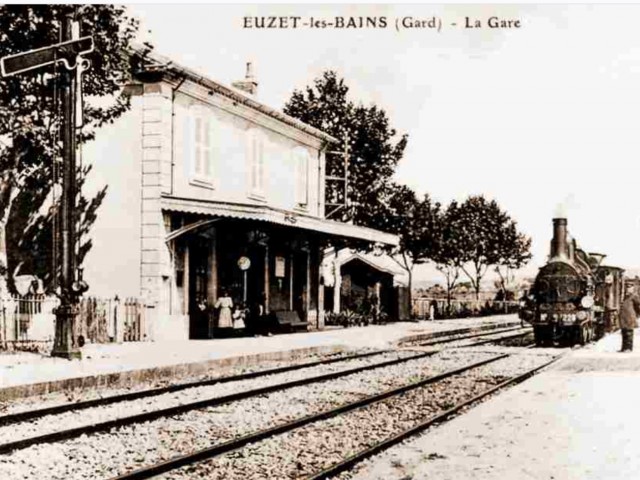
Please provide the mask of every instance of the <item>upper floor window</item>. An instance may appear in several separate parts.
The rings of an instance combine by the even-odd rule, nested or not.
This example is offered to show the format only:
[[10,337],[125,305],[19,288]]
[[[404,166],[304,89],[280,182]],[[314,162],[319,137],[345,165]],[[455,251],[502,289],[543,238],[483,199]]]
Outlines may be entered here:
[[265,139],[262,133],[254,129],[249,131],[248,136],[248,149],[247,162],[248,160],[249,190],[250,194],[260,196],[264,196],[265,176]]
[[306,207],[308,203],[309,185],[309,153],[307,149],[303,147],[298,147],[294,149],[293,153],[295,177],[295,201],[298,206]]
[[190,157],[190,172],[193,180],[211,184],[214,178],[215,144],[216,122],[211,113],[202,108],[196,108],[192,109],[189,121],[190,131],[188,136],[191,140]]

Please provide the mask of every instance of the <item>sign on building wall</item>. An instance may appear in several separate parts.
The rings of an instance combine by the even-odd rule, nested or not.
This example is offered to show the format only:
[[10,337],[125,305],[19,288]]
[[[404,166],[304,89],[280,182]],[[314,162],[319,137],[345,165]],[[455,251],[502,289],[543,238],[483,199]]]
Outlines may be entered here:
[[279,278],[282,278],[286,276],[285,271],[285,257],[280,256],[276,256],[275,259],[275,276]]

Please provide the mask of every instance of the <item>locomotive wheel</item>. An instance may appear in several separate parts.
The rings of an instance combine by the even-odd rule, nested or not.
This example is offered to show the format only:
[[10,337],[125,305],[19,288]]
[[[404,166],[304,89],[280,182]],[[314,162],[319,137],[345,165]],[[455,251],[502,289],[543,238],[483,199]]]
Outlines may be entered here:
[[601,339],[604,335],[605,331],[604,326],[601,324],[596,324],[594,327],[593,338],[597,340]]
[[541,327],[534,327],[534,335],[535,343],[537,347],[541,347],[545,346],[549,344],[549,333],[547,328]]

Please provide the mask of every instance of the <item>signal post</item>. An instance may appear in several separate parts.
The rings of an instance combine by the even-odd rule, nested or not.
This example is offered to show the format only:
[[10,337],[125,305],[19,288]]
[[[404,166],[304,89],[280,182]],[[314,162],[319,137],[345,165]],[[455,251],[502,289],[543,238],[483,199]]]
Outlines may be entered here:
[[5,77],[18,74],[52,64],[59,63],[63,65],[62,72],[56,80],[60,89],[60,97],[62,114],[61,135],[63,142],[63,170],[62,179],[60,244],[62,265],[60,284],[60,305],[56,310],[56,322],[54,344],[52,356],[70,359],[81,359],[81,353],[74,334],[74,328],[79,312],[79,299],[87,287],[81,277],[77,277],[76,239],[76,131],[78,75],[77,68],[86,68],[88,62],[80,57],[94,50],[92,36],[79,38],[73,27],[74,21],[70,14],[61,19],[62,33],[62,42],[54,45],[5,57],[0,60],[1,73]]

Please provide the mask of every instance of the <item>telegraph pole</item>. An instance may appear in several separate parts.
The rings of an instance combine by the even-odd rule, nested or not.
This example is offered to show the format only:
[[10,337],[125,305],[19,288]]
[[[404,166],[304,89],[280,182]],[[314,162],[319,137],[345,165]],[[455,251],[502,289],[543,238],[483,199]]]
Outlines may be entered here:
[[[76,204],[76,110],[77,76],[75,70],[64,68],[59,78],[62,119],[63,161],[61,207],[61,257],[62,265],[60,286],[61,290],[60,296],[61,304],[56,310],[56,329],[52,356],[70,359],[81,359],[81,353],[74,337],[75,324],[79,313],[78,296],[74,289],[76,265],[76,224],[75,220]],[[69,13],[62,21],[62,42],[75,40],[73,32],[73,17]]]
[[42,48],[3,57],[0,61],[0,73],[5,77],[16,75],[49,65],[61,63],[61,75],[54,80],[59,84],[62,114],[61,135],[63,142],[63,164],[61,210],[61,236],[60,241],[62,266],[60,288],[60,305],[56,310],[56,324],[54,344],[52,356],[70,359],[81,359],[81,353],[74,334],[74,326],[79,313],[79,298],[87,288],[81,277],[76,278],[77,267],[76,250],[76,222],[77,218],[76,205],[77,196],[76,179],[76,132],[78,72],[88,68],[88,62],[81,57],[93,51],[93,40],[91,36],[79,38],[79,32],[74,30],[74,15],[68,14],[61,18],[62,42]]

